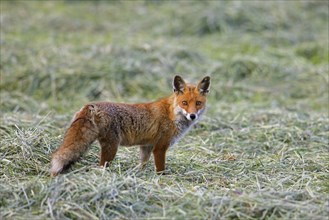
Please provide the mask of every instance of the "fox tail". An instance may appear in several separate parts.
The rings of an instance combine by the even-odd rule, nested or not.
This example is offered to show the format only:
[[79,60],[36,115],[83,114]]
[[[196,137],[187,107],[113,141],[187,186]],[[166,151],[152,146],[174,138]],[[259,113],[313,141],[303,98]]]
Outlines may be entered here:
[[97,125],[97,121],[98,115],[97,106],[90,104],[83,107],[80,111],[76,113],[66,133],[62,144],[52,155],[50,172],[51,176],[55,176],[61,172],[67,169],[83,155],[88,149],[92,142],[96,140],[99,133],[99,129]]

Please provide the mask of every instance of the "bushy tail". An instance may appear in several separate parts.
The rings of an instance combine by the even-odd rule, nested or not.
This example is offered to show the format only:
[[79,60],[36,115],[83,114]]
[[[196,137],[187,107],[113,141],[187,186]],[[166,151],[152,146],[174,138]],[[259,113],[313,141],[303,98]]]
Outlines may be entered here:
[[54,152],[52,156],[50,172],[52,176],[54,176],[68,168],[82,156],[82,154],[86,152],[93,141],[98,137],[99,131],[98,127],[96,123],[95,117],[97,117],[97,111],[96,106],[92,105],[86,105],[78,112],[76,114],[72,122],[65,135],[62,145]]

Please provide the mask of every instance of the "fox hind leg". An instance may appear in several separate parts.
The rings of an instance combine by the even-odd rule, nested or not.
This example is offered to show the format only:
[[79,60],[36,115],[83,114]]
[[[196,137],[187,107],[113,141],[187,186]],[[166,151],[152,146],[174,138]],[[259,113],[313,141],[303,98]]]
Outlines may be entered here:
[[99,139],[99,142],[101,146],[101,153],[100,166],[105,166],[106,162],[111,162],[115,157],[117,152],[118,146],[119,145],[118,141],[103,139]]

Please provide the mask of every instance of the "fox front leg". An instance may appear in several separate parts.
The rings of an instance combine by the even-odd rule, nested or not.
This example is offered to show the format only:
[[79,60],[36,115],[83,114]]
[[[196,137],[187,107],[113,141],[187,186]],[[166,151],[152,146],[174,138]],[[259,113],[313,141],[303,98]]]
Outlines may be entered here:
[[140,146],[140,166],[142,169],[145,168],[146,165],[149,160],[151,154],[153,149],[153,145],[143,145],[145,146]]
[[156,144],[153,150],[153,151],[155,166],[157,174],[163,174],[165,170],[165,162],[166,152],[169,147],[169,144],[165,142],[160,142]]

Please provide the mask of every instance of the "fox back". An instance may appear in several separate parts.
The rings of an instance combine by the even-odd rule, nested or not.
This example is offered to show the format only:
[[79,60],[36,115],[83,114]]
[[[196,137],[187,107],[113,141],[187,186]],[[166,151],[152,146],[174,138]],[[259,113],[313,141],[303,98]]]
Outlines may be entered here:
[[113,160],[116,154],[119,145],[129,146],[136,145],[140,145],[140,153],[141,167],[144,167],[150,157],[152,152],[154,156],[155,166],[158,173],[164,172],[165,166],[165,155],[168,148],[175,143],[198,121],[205,110],[206,102],[206,96],[209,91],[210,83],[210,77],[206,77],[197,85],[188,84],[179,76],[175,76],[173,83],[173,87],[174,91],[172,95],[154,102],[135,104],[130,104],[106,102],[91,103],[84,106],[80,111],[76,113],[66,133],[62,145],[52,154],[51,168],[50,173],[54,176],[63,171],[76,161],[86,152],[93,141],[98,140],[101,147],[101,154],[100,165],[104,166]]

